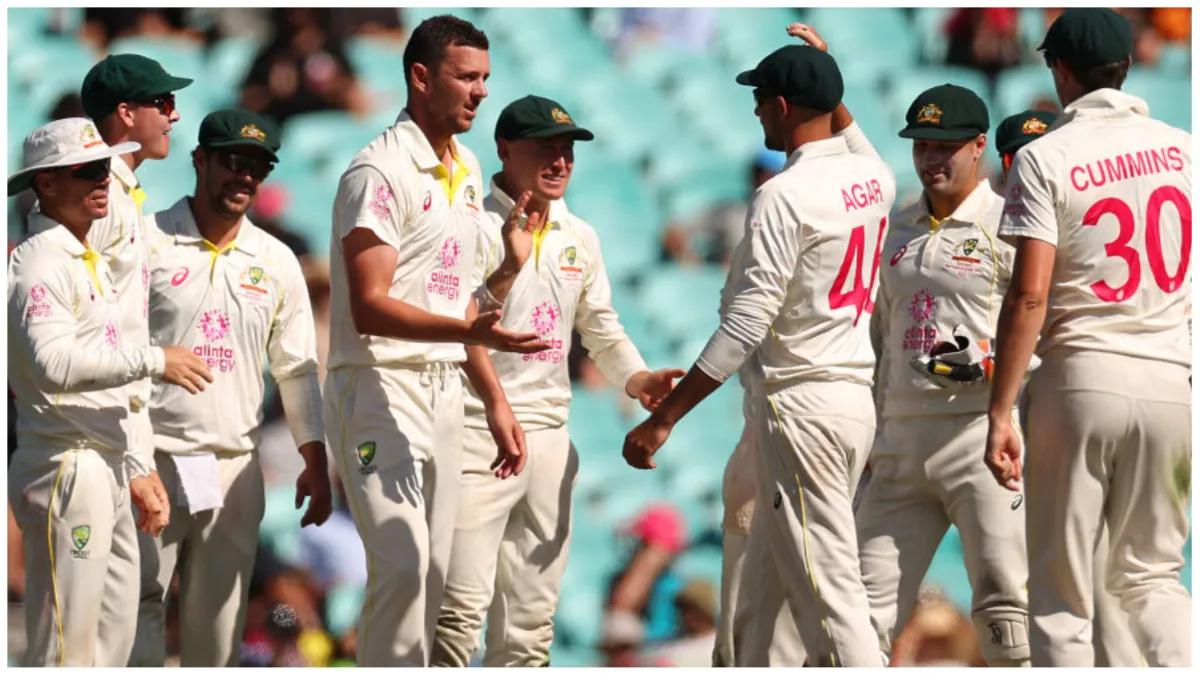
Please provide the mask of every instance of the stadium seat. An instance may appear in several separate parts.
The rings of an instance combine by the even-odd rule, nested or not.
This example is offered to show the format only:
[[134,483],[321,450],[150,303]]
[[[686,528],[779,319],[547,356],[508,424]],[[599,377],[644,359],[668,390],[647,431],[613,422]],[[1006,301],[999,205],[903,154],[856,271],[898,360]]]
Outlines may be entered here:
[[205,72],[208,79],[219,86],[240,91],[259,52],[263,45],[263,41],[252,37],[239,36],[225,38],[213,44],[208,51],[205,58]]
[[1007,117],[1031,108],[1037,99],[1047,99],[1057,106],[1058,101],[1051,73],[1043,64],[1024,66],[1002,71],[997,80],[995,102],[989,111],[994,125]]
[[822,7],[807,9],[805,21],[813,26],[822,36],[835,54],[853,54],[853,58],[844,59],[849,63],[857,63],[856,68],[869,66],[873,68],[900,73],[918,62],[920,50],[916,32],[900,8],[881,7],[867,8]]
[[1165,74],[1160,71],[1144,68],[1132,68],[1122,88],[1125,92],[1143,99],[1149,105],[1151,116],[1173,126],[1191,132],[1191,97],[1181,94],[1178,78]]
[[694,331],[712,330],[717,324],[716,308],[727,274],[717,266],[662,266],[648,279],[640,292],[640,301],[644,311],[651,316],[656,326],[673,336],[682,337]]
[[948,38],[944,30],[945,24],[954,9],[946,7],[917,7],[914,12],[913,25],[921,47],[921,55],[924,63],[935,64],[943,63],[947,54],[948,44]]

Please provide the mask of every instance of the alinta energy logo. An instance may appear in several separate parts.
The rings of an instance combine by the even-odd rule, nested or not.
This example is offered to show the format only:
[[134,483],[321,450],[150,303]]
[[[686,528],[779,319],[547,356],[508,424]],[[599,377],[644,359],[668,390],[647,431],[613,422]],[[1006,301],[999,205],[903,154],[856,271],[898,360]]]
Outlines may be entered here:
[[548,301],[538,304],[531,313],[531,325],[537,334],[548,340],[551,344],[551,348],[541,352],[523,355],[522,359],[526,362],[550,362],[556,364],[560,363],[566,358],[562,340],[554,336],[561,316],[561,310],[553,303]]
[[904,334],[903,349],[911,351],[927,352],[933,348],[937,337],[937,329],[931,323],[936,313],[936,299],[928,289],[922,289],[913,294],[909,307],[910,315],[913,323]]
[[431,295],[442,296],[452,301],[458,300],[460,293],[460,277],[450,272],[458,263],[462,253],[462,245],[456,237],[450,236],[444,242],[439,253],[441,269],[435,269],[430,275],[426,291]]
[[226,347],[218,344],[229,334],[230,321],[226,313],[219,309],[212,309],[203,314],[197,326],[206,343],[193,348],[193,353],[204,359],[212,370],[224,373],[232,372],[236,364],[235,352],[232,347]]

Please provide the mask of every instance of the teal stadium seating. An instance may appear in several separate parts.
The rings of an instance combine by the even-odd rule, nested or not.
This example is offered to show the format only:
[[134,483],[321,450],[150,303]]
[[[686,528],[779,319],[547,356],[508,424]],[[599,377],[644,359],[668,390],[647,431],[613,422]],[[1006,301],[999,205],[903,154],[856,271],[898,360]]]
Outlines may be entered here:
[[[486,182],[500,168],[492,133],[501,108],[530,92],[557,99],[598,136],[594,142],[577,144],[574,176],[567,197],[570,209],[596,227],[612,284],[615,309],[651,368],[690,367],[717,324],[717,303],[726,272],[714,266],[685,267],[659,262],[660,236],[668,223],[747,196],[750,162],[763,143],[751,93],[732,79],[776,47],[797,42],[783,31],[790,21],[809,21],[826,37],[844,73],[847,106],[896,175],[903,196],[919,188],[912,170],[911,143],[898,137],[907,106],[922,89],[949,81],[973,89],[988,101],[993,124],[1043,98],[1054,100],[1053,82],[1034,51],[1045,29],[1043,9],[1021,8],[1019,24],[1028,64],[1000,73],[993,92],[980,72],[944,67],[946,8],[730,8],[718,10],[713,47],[700,55],[660,46],[642,46],[618,61],[611,48],[622,21],[618,8],[554,8],[402,8],[407,25],[445,11],[475,22],[490,36],[492,75],[474,127],[463,139],[479,158]],[[614,531],[648,504],[665,498],[682,509],[693,541],[719,526],[722,469],[742,430],[740,385],[726,384],[678,426],[657,458],[657,472],[634,471],[620,457],[625,434],[648,415],[617,391],[574,390],[569,427],[581,461],[575,500],[572,552],[559,607],[554,660],[556,667],[597,665],[605,582],[620,564],[627,542]],[[362,120],[341,112],[309,113],[287,121],[281,163],[268,181],[286,187],[289,197],[283,223],[306,237],[317,256],[327,257],[337,179],[355,153],[393,123],[404,101],[402,46],[372,38],[351,38],[346,54],[376,108]],[[172,41],[128,37],[112,44],[112,51],[137,51],[157,58],[171,71],[197,80],[177,96],[183,118],[172,134],[172,156],[138,172],[149,194],[146,210],[164,209],[193,188],[190,157],[199,121],[207,111],[235,103],[263,38],[226,38],[206,49]],[[7,39],[9,172],[21,164],[21,142],[64,93],[77,92],[84,74],[101,57],[73,36],[50,33],[52,21],[73,31],[82,23],[82,9],[9,8]],[[1191,131],[1191,45],[1167,44],[1157,65],[1132,69],[1125,89],[1146,99],[1154,116]],[[925,579],[942,588],[959,607],[969,608],[970,598],[957,531],[949,530]],[[298,516],[287,486],[268,495],[262,542],[286,557],[298,544]],[[719,548],[696,543],[676,563],[679,573],[720,581]],[[330,593],[325,610],[330,625],[342,629],[354,623],[362,589],[344,588]],[[1190,590],[1190,541],[1183,579]]]

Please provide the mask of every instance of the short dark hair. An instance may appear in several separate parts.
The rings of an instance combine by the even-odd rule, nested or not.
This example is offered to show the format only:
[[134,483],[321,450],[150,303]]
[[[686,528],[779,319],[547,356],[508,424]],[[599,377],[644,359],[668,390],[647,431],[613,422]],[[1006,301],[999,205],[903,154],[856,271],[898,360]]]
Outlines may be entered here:
[[1127,77],[1130,66],[1129,60],[1096,66],[1086,67],[1075,66],[1066,61],[1047,52],[1046,59],[1049,66],[1056,59],[1063,61],[1064,65],[1072,76],[1083,88],[1088,93],[1107,88],[1119,90]]
[[431,69],[435,69],[445,55],[447,48],[451,46],[462,46],[488,50],[489,44],[486,34],[471,23],[455,16],[446,14],[432,17],[422,22],[412,31],[403,55],[404,74],[406,86],[411,87],[411,74],[413,65],[419,63]]

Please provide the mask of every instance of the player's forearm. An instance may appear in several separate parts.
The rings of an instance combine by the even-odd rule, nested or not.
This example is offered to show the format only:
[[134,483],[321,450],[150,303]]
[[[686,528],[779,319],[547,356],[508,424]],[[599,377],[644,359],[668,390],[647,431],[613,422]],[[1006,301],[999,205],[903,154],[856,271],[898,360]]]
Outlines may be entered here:
[[1035,349],[1039,332],[1044,322],[1046,311],[1046,298],[1033,294],[1024,293],[1011,286],[1005,298],[999,318],[995,360],[996,370],[993,379],[988,418],[996,422],[1009,421],[1027,368]]
[[363,334],[419,342],[468,342],[470,323],[464,320],[431,313],[389,296],[383,296],[379,298],[351,300],[351,312],[356,331]]
[[688,413],[721,386],[723,382],[715,379],[705,373],[697,363],[686,375],[663,401],[650,417],[668,425],[674,425]]
[[118,387],[149,377],[161,377],[165,368],[165,355],[160,347],[143,347],[125,351],[87,350],[73,344],[69,347],[47,347],[34,350],[32,363],[39,387],[48,392],[74,393],[107,389]]
[[[486,409],[490,412],[500,402],[506,400],[498,375],[491,360],[486,347],[478,345],[466,345],[467,359],[463,369],[474,391],[478,394]],[[479,312],[476,303],[473,299],[468,305],[466,312],[466,321],[473,322],[477,317]]]
[[502,263],[492,275],[488,277],[486,285],[487,290],[496,303],[501,305],[505,302],[520,271],[518,268]]
[[319,467],[317,468],[327,467],[327,457],[325,444],[321,441],[311,441],[299,446],[299,453],[304,459],[306,468]]
[[323,425],[322,398],[317,374],[314,370],[301,376],[283,379],[278,381],[279,392],[286,419],[294,441],[300,449],[311,442],[323,442],[325,437]]

